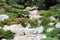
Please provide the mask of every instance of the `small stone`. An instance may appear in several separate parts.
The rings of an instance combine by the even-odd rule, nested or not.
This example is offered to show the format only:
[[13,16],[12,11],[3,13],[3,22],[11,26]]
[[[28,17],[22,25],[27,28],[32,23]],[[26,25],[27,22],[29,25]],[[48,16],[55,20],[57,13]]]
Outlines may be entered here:
[[56,17],[50,16],[50,17],[51,21],[57,20],[54,18]]
[[1,39],[4,40],[8,40],[6,39]]
[[47,32],[50,32],[54,30],[54,28],[49,28],[48,27]]
[[30,28],[31,26],[28,22],[26,28]]
[[54,25],[54,23],[50,23],[47,25],[52,26]]
[[4,14],[3,14],[1,15],[0,16],[0,21],[4,21],[5,19],[9,19],[9,16],[8,16]]
[[36,28],[37,33],[42,33],[44,31],[44,27],[42,26]]
[[58,23],[54,26],[56,26],[56,28],[60,28],[60,23]]
[[42,37],[42,39],[47,38],[47,36],[43,34]]

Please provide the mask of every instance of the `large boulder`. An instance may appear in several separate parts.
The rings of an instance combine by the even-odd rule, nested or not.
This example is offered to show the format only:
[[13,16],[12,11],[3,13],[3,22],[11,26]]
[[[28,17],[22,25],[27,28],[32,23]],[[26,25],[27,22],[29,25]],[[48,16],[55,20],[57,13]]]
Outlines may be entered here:
[[37,19],[43,17],[39,15],[38,10],[32,10],[34,11],[29,11],[30,15],[29,15],[31,20],[32,19],[34,19],[32,18]]

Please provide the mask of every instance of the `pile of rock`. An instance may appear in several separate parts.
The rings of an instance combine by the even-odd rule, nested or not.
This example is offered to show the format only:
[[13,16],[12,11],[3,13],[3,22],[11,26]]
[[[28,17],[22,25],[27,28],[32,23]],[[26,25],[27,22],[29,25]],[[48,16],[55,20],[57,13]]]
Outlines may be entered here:
[[7,26],[6,24],[3,28],[6,32],[6,30],[10,30],[15,33],[15,35],[13,40],[29,40],[27,39],[32,40],[42,40],[40,39],[45,38],[47,37],[43,34],[39,34],[41,33],[45,30],[44,29],[42,26],[35,28],[23,28],[21,25],[21,24],[17,25],[13,25]]

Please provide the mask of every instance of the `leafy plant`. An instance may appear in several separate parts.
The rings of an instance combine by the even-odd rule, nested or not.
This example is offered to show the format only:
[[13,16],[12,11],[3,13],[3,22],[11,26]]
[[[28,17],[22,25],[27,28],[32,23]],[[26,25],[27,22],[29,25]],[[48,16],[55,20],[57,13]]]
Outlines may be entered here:
[[6,39],[10,39],[14,38],[14,33],[9,30],[5,31],[2,29],[0,29],[0,39],[5,38]]
[[49,37],[45,39],[41,39],[44,40],[58,40],[58,38],[56,37],[53,38]]

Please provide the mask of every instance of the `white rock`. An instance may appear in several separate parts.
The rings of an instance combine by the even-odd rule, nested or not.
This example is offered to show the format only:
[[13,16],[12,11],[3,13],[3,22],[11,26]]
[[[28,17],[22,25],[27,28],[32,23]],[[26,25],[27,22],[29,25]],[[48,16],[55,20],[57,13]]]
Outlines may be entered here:
[[8,40],[6,39],[1,39],[4,40]]
[[54,18],[56,17],[50,16],[50,17],[51,21],[57,20]]
[[27,8],[26,6],[26,10],[32,10],[33,8],[28,6]]
[[30,19],[34,19],[32,18],[36,19],[40,19],[38,18],[43,17],[39,15],[37,10],[32,10],[34,11],[29,11],[30,13],[29,17],[30,15]]
[[17,30],[15,36],[23,36],[24,35],[24,31],[21,29],[22,30]]
[[0,21],[2,21],[6,19],[10,19],[8,18],[10,17],[4,14],[3,14],[1,15],[0,16]]
[[34,11],[29,11],[31,15],[36,15],[38,11],[36,10],[32,10]]
[[47,38],[47,36],[43,34],[42,37],[42,39]]
[[17,36],[12,40],[31,40],[31,38],[26,36]]
[[33,34],[33,30],[35,29],[24,28],[26,29],[23,29],[26,35]]
[[23,35],[23,33],[22,29],[24,29],[24,28],[20,26],[22,25],[14,25],[8,26],[6,25],[2,28],[6,31],[7,30],[11,30],[13,32],[18,34],[18,32],[20,36],[20,34]]
[[47,25],[52,26],[54,25],[54,23],[50,23]]
[[33,19],[38,19],[42,17],[43,16],[37,15],[29,15],[31,20],[32,19],[35,18]]
[[26,35],[30,34],[29,31],[30,33],[29,29],[25,28],[27,29],[23,29],[23,30],[25,34]]
[[56,28],[60,28],[60,23],[58,23],[54,26],[56,26]]
[[45,36],[47,35],[41,34],[35,34],[37,35],[33,35],[31,39],[34,40],[40,40],[47,37]]
[[56,20],[55,17],[51,16],[50,17],[51,22],[52,21]]
[[36,33],[41,33],[45,30],[44,29],[41,25],[41,27],[37,27],[35,30],[38,32]]
[[42,21],[40,20],[38,20],[39,25]]
[[37,35],[33,35],[31,39],[34,40],[41,40],[42,36],[39,34],[35,34]]
[[50,32],[54,30],[54,28],[49,28],[48,27],[47,32]]
[[26,27],[26,28],[30,28],[32,26],[28,23]]

